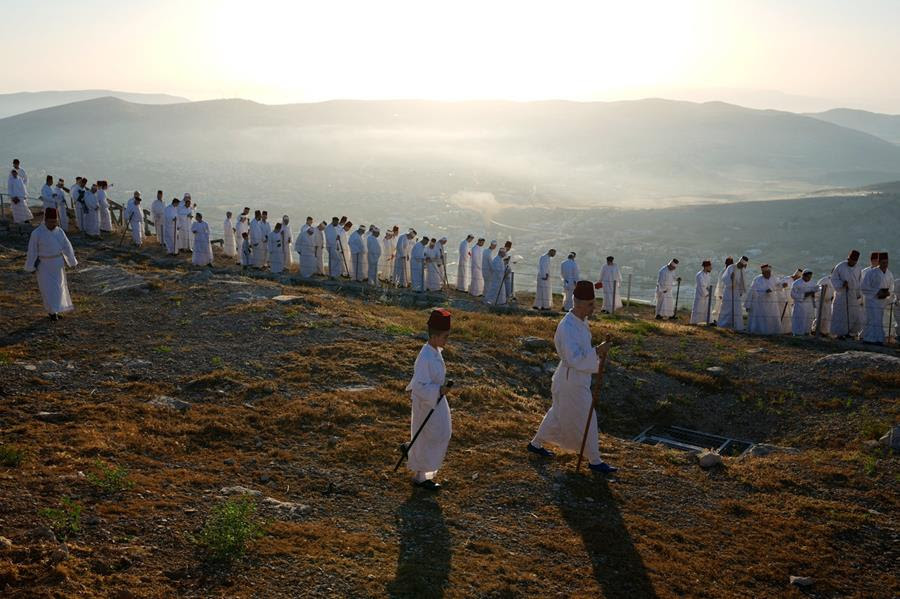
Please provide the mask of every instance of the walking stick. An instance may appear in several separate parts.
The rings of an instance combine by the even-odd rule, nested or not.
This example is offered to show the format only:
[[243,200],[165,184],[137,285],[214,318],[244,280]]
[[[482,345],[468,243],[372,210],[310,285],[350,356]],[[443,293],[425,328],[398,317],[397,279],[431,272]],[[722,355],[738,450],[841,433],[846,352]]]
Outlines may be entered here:
[[895,301],[889,305],[888,333],[887,339],[887,343],[891,343],[892,334],[894,326],[893,319],[893,309]]
[[612,315],[615,315],[616,305],[617,279],[613,279],[613,285],[612,302],[611,309],[607,311]]
[[[122,235],[120,238],[120,242],[119,242],[118,246],[121,247],[124,241],[124,238],[127,231],[129,227],[123,226],[123,230]],[[130,221],[129,219],[128,225],[130,226]]]
[[677,317],[677,309],[680,290],[681,279],[679,276],[676,280],[677,285],[676,288],[676,293],[674,306],[673,313],[673,318]]
[[337,240],[337,247],[342,258],[343,263],[346,270],[347,270],[348,276],[350,275],[349,267],[346,258],[345,254],[343,250],[343,245],[339,237]]
[[441,265],[442,273],[443,277],[444,287],[449,289],[449,281],[448,283],[446,264],[444,251],[442,246],[440,249]]
[[[592,401],[585,426],[577,463],[575,472],[579,471],[582,460],[585,445],[590,426],[591,420],[594,416],[594,411],[598,405],[600,391],[604,380],[605,368],[608,357],[608,352],[604,356],[600,363],[596,380],[592,395]],[[611,338],[608,334],[605,341],[600,345],[605,345],[611,343]]]
[[845,304],[847,323],[847,336],[850,337],[850,320],[849,301],[850,297],[849,294],[850,290],[848,285],[845,294]]
[[496,296],[493,305],[497,305],[501,291],[504,289],[505,281],[509,270],[507,264],[504,270],[504,274],[500,282]]
[[707,288],[708,294],[708,298],[707,315],[706,324],[710,326],[711,318],[711,312],[712,292],[713,288],[710,284]]
[[819,304],[818,305],[816,322],[815,333],[815,337],[821,337],[821,324],[823,308],[825,301],[827,285],[823,284],[821,287]]
[[[445,400],[446,396],[442,395],[430,410],[412,438],[410,442],[401,444],[400,450],[401,454],[393,470],[395,473],[402,463],[408,456],[410,450],[439,404],[440,404],[441,400]],[[453,380],[448,380],[444,386],[448,389],[452,388],[453,384]]]
[[734,269],[731,275],[731,306],[732,310],[731,314],[732,318],[732,329],[736,330],[735,312],[734,291]]

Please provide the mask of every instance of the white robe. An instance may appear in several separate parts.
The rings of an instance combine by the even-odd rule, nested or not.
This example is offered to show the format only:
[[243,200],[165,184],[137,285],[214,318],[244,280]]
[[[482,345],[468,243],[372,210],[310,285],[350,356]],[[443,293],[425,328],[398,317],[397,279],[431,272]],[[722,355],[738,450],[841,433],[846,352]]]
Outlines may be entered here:
[[[885,342],[884,310],[891,303],[894,287],[894,277],[889,269],[883,272],[877,267],[868,271],[862,280],[861,289],[865,299],[866,322],[862,337],[863,341],[874,343],[881,343]],[[889,294],[887,298],[877,298],[877,292],[882,289],[887,289]]]
[[791,295],[791,287],[796,279],[789,276],[785,276],[778,279],[779,284],[776,289],[778,296],[779,306],[780,332],[784,334],[788,334],[792,332],[792,313],[794,301]]
[[380,276],[386,280],[391,281],[393,278],[393,270],[394,256],[396,249],[396,243],[393,237],[389,237],[386,235],[381,241],[381,249],[382,247],[379,269]]
[[96,237],[100,235],[100,224],[99,203],[96,194],[89,190],[85,194],[84,200],[85,212],[83,216],[84,231],[85,233]]
[[367,239],[367,253],[366,253],[368,264],[368,280],[370,285],[377,286],[379,282],[379,277],[378,273],[382,250],[381,240],[377,237],[370,235]]
[[465,238],[459,245],[459,257],[457,273],[456,289],[462,292],[468,292],[468,283],[469,261],[470,254],[468,242]]
[[618,265],[614,264],[604,264],[601,270],[600,279],[602,284],[603,298],[603,309],[610,313],[623,307],[622,299],[622,276]]
[[265,231],[262,225],[262,221],[254,218],[250,223],[249,228],[249,237],[251,248],[252,265],[257,268],[263,268],[265,258],[264,245]]
[[100,229],[101,232],[112,232],[112,223],[110,209],[106,191],[103,189],[98,189],[96,196],[99,207]]
[[161,244],[164,244],[165,226],[165,211],[166,207],[164,203],[161,199],[157,199],[153,203],[151,207],[155,233],[157,242]]
[[365,241],[362,235],[358,231],[354,231],[349,237],[348,241],[350,262],[349,266],[351,279],[357,281],[363,281],[366,277],[368,266],[366,255],[366,250]]
[[269,265],[271,259],[269,249],[269,240],[272,234],[272,226],[266,221],[261,221],[260,226],[263,236],[260,246],[263,256],[263,265]]
[[324,230],[316,228],[314,234],[315,239],[314,243],[317,259],[317,273],[321,275],[325,275],[325,261],[326,257],[325,246],[325,239]]
[[560,266],[560,270],[564,293],[563,310],[567,311],[572,309],[574,302],[574,290],[577,282],[580,276],[579,269],[575,260],[568,257]]
[[817,331],[823,335],[830,335],[830,330],[831,320],[832,304],[834,293],[830,275],[821,278],[817,283],[819,287],[820,291],[817,298],[816,312],[812,326],[813,332]]
[[144,229],[143,224],[143,211],[141,207],[131,201],[124,212],[123,218],[125,227],[131,231],[132,239],[134,244],[139,247],[142,245]]
[[408,272],[406,263],[407,259],[406,249],[410,240],[407,235],[401,235],[397,240],[395,246],[395,251],[392,275],[392,280],[394,284],[400,287],[406,287],[408,284]]
[[425,266],[425,288],[429,291],[438,291],[442,289],[442,276],[440,252],[440,248],[437,246],[424,248],[424,257],[426,261]]
[[[70,192],[72,200],[76,223],[79,230],[83,231],[83,213],[84,207],[83,202],[83,193],[81,193],[86,191],[77,184],[75,184],[70,188]],[[81,196],[82,201],[78,201]]]
[[315,230],[312,228],[308,228],[305,233],[301,233],[296,242],[296,248],[300,258],[299,263],[299,269],[301,277],[308,278],[317,272],[317,267],[315,243]]
[[164,240],[166,248],[168,254],[177,254],[178,250],[178,246],[177,242],[178,234],[177,230],[178,226],[177,222],[178,218],[178,207],[174,205],[170,205],[165,208],[164,215]]
[[471,296],[476,297],[481,296],[484,291],[483,265],[482,260],[484,250],[484,246],[474,245],[471,249],[471,262],[469,288],[469,292]]
[[504,282],[504,277],[507,267],[502,256],[498,254],[493,259],[490,265],[490,269],[489,284],[485,291],[483,302],[490,305],[504,305],[507,303],[506,288]]
[[180,204],[177,209],[178,216],[177,221],[177,231],[176,240],[178,250],[192,250],[192,245],[191,230],[193,218],[193,207],[187,207]]
[[[8,192],[10,199],[13,221],[16,224],[27,222],[31,220],[32,214],[27,202],[27,192],[25,184],[21,178],[10,176],[8,178]],[[13,197],[17,200],[13,202]]]
[[812,328],[812,323],[815,316],[815,308],[817,304],[813,296],[807,297],[806,293],[811,292],[816,293],[818,286],[814,281],[805,281],[801,278],[794,281],[790,289],[790,294],[793,301],[793,308],[791,321],[792,325],[791,331],[793,335],[798,336],[809,334]]
[[223,254],[228,257],[235,257],[237,253],[236,237],[235,236],[236,230],[231,218],[226,218],[223,223]]
[[488,246],[482,248],[481,257],[481,273],[483,280],[483,291],[487,297],[487,290],[491,287],[492,265],[491,267],[494,257],[493,250]]
[[277,232],[273,231],[268,236],[267,247],[267,251],[269,259],[269,265],[271,273],[281,273],[284,269],[284,256],[283,239],[280,231]]
[[691,315],[690,324],[696,324],[707,323],[710,319],[709,309],[710,285],[711,273],[701,270],[695,275],[695,292]]
[[414,244],[410,253],[410,269],[412,289],[416,291],[424,291],[424,265],[425,249],[420,240]]
[[341,264],[341,255],[338,247],[339,243],[338,238],[337,228],[329,223],[324,230],[325,236],[328,259],[328,273],[331,278],[339,278],[342,269]]
[[746,307],[749,313],[748,322],[748,329],[751,334],[772,335],[781,334],[781,305],[777,290],[780,285],[779,280],[773,275],[766,279],[761,273],[753,281],[749,289],[746,302]]
[[38,285],[40,290],[45,311],[49,314],[56,314],[73,310],[74,308],[67,285],[65,266],[74,267],[77,263],[72,246],[64,231],[57,226],[51,232],[45,224],[41,224],[31,232],[26,257],[25,270],[29,272],[37,272]]
[[727,267],[723,273],[721,281],[722,285],[722,298],[717,322],[718,326],[732,329],[736,331],[743,331],[745,327],[743,316],[744,299],[747,292],[746,268],[737,268],[736,263]]
[[242,237],[241,243],[240,264],[244,267],[252,265],[252,247],[248,239],[243,239]]
[[210,231],[208,223],[204,221],[192,223],[190,231],[193,238],[193,245],[192,264],[197,265],[208,265],[213,263],[213,254],[210,239]]
[[[846,260],[836,265],[832,273],[831,278],[834,291],[834,298],[832,302],[832,313],[831,330],[833,335],[840,336],[857,336],[863,327],[865,320],[863,309],[863,297],[860,289],[861,283],[861,270],[859,264],[851,268]],[[844,283],[848,284],[848,288],[844,290]]]
[[544,254],[539,259],[536,283],[536,290],[534,303],[534,307],[540,309],[548,309],[552,308],[552,284],[550,279],[551,265],[551,256],[548,254]]
[[341,270],[343,276],[352,277],[351,268],[351,252],[349,244],[349,232],[342,227],[338,232],[339,249],[341,253]]
[[407,466],[411,471],[424,474],[425,478],[431,478],[442,465],[452,432],[451,414],[446,398],[440,400],[440,387],[444,385],[446,372],[441,350],[426,343],[420,351],[415,362],[413,377],[405,389],[411,392],[412,413],[410,430],[412,439],[433,407],[434,411],[409,452]]
[[675,304],[674,289],[676,282],[676,278],[675,271],[668,268],[668,266],[664,266],[659,270],[656,289],[656,315],[668,318],[675,315]]
[[68,231],[69,226],[68,207],[68,203],[66,199],[66,193],[64,189],[56,186],[54,199],[58,213],[59,225],[64,231]]
[[282,223],[282,242],[283,262],[285,270],[291,271],[294,263],[292,248],[293,242],[293,235],[291,226],[288,224]]
[[44,184],[41,190],[40,199],[42,203],[42,209],[45,210],[48,208],[56,208],[56,202],[55,197],[56,193],[55,189],[52,185]]
[[591,375],[599,371],[599,360],[595,348],[591,346],[591,335],[588,323],[569,311],[557,326],[554,342],[560,361],[553,375],[551,384],[552,404],[542,421],[532,444],[541,448],[545,442],[553,443],[563,449],[576,452],[580,450],[586,422],[590,422],[585,448],[586,455],[590,464],[599,464],[602,460],[599,450],[597,419],[597,413],[592,413]]

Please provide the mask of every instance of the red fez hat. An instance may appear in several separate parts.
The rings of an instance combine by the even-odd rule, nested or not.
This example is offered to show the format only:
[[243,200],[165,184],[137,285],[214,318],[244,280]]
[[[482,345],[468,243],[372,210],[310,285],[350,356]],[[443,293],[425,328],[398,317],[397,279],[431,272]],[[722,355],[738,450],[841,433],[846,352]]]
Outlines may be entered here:
[[445,309],[439,308],[432,311],[428,320],[428,328],[441,331],[449,331],[451,327],[451,313]]
[[848,257],[850,259],[858,259],[860,255],[860,251],[853,249],[850,253]]
[[595,284],[589,281],[583,280],[577,282],[574,291],[574,298],[581,300],[591,300],[595,299]]
[[44,216],[46,220],[46,218],[51,218],[55,219],[58,218],[58,213],[56,208],[46,208],[44,212]]
[[880,261],[881,260],[888,260],[888,253],[886,252],[881,252],[878,257]]
[[870,254],[870,258],[871,260],[875,260],[879,259],[880,255],[880,252],[875,251]]

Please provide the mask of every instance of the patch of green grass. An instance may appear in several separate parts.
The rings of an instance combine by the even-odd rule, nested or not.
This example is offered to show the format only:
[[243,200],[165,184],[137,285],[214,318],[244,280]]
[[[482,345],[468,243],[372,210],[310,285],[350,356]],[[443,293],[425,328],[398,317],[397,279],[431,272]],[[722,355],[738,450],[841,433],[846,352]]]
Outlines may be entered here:
[[231,498],[212,509],[203,527],[195,541],[205,552],[210,561],[226,564],[231,563],[245,554],[249,542],[265,534],[265,524],[256,516],[256,505],[250,497]]
[[661,327],[654,322],[641,320],[642,321],[630,322],[623,327],[623,332],[639,336],[643,336],[660,333]]
[[22,462],[24,455],[24,451],[16,447],[7,445],[0,445],[0,466],[9,467],[17,467]]
[[399,325],[394,324],[390,324],[381,329],[387,334],[397,336],[410,336],[415,335],[417,331],[410,327]]
[[878,457],[870,455],[864,458],[863,469],[866,475],[870,477],[874,477],[877,471]]
[[216,367],[221,367],[225,364],[221,357],[216,356],[211,359],[211,364]]
[[88,472],[86,476],[88,482],[103,493],[108,495],[112,495],[133,488],[134,484],[128,477],[128,470],[122,467],[116,466],[110,466],[97,459],[96,466],[97,470]]
[[159,353],[172,353],[173,350],[172,347],[165,345],[160,345],[153,349],[155,351]]
[[39,513],[42,518],[46,521],[49,527],[59,539],[65,540],[79,532],[81,528],[81,523],[80,519],[83,507],[81,505],[69,498],[63,498],[59,508],[44,508]]
[[872,414],[869,410],[865,410],[861,415],[860,426],[859,424],[860,436],[863,440],[872,440],[879,439],[888,429],[890,425],[887,420],[878,417]]

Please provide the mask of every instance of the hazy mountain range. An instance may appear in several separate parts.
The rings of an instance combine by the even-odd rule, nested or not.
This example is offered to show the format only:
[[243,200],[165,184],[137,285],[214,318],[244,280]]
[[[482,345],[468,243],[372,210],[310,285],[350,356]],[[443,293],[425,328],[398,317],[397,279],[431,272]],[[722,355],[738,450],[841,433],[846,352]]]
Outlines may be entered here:
[[114,97],[130,102],[145,104],[166,104],[188,102],[188,99],[172,95],[123,92],[107,90],[75,90],[73,91],[47,91],[0,94],[0,118],[75,102],[105,97]]
[[508,196],[517,204],[651,206],[789,196],[824,187],[864,185],[900,179],[900,147],[870,133],[795,113],[749,109],[717,102],[701,104],[657,99],[608,103],[526,102],[341,101],[273,106],[242,100],[224,100],[157,105],[139,104],[106,97],[38,110],[0,120],[0,140],[5,152],[49,169],[103,170],[103,177],[136,187],[147,183],[141,172],[162,172],[197,190],[212,177],[237,194],[261,193],[271,197],[300,191],[315,178],[325,187],[374,192],[401,190],[432,196],[491,185],[490,191]]
[[868,111],[840,108],[809,115],[844,127],[855,129],[871,134],[896,144],[900,144],[900,115],[892,115],[869,112]]

